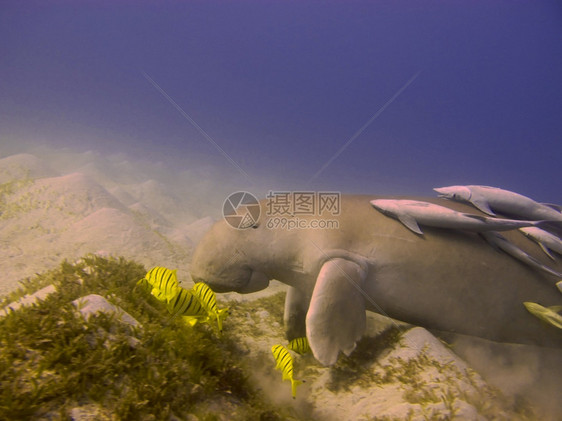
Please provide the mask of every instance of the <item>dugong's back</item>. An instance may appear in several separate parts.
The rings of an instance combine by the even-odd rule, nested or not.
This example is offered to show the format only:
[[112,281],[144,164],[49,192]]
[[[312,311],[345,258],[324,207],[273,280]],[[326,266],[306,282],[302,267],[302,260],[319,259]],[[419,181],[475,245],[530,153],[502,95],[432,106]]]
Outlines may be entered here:
[[[368,278],[364,287],[371,299],[367,303],[368,308],[407,322],[433,329],[472,335],[502,342],[525,343],[562,348],[562,331],[542,322],[527,312],[522,302],[532,301],[547,307],[562,304],[562,296],[555,286],[557,279],[536,270],[495,249],[476,234],[453,230],[423,227],[424,235],[420,236],[410,231],[399,222],[376,211],[369,203],[376,196],[342,196],[341,213],[338,218],[339,230],[318,230],[306,234],[322,249],[343,249],[368,258],[370,262]],[[562,271],[562,264],[548,259],[537,245],[516,231],[502,233],[521,249],[557,271]],[[414,198],[439,204],[457,210],[472,213],[480,213],[472,207],[442,199]]]

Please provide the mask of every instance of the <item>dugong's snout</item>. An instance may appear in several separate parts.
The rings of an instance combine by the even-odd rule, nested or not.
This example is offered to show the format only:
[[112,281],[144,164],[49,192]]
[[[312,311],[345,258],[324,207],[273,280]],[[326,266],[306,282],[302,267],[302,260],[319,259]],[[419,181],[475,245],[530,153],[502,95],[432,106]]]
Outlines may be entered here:
[[258,291],[268,287],[270,278],[263,272],[259,270],[259,260],[255,257],[260,254],[253,249],[253,244],[259,244],[258,249],[261,250],[264,239],[256,239],[257,230],[237,230],[223,221],[218,221],[202,239],[194,252],[190,268],[191,276],[194,282],[205,282],[214,291],[220,293],[228,292],[249,293]]
[[262,290],[269,286],[269,277],[261,272],[253,270],[248,267],[241,268],[230,268],[216,275],[210,273],[200,274],[191,273],[193,282],[204,282],[209,285],[214,292],[221,293],[234,291],[240,293],[250,293]]
[[218,278],[209,277],[204,280],[214,291],[219,293],[230,292],[232,291],[244,294],[249,293],[256,292],[266,288],[269,286],[269,277],[261,272],[249,270],[244,274],[240,274],[227,278],[222,277]]

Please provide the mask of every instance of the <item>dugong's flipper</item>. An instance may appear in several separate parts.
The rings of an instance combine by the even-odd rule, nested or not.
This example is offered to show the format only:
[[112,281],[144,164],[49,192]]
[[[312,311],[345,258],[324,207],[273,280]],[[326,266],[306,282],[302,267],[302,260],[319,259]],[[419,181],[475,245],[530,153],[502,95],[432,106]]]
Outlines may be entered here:
[[356,343],[363,335],[366,323],[366,312],[364,300],[360,290],[366,277],[366,272],[360,265],[352,261],[340,258],[336,258],[325,262],[319,273],[310,304],[306,319],[306,334],[315,358],[324,365],[331,365],[335,363],[341,350],[348,356],[355,348]]
[[287,341],[290,341],[296,338],[303,337],[306,335],[306,325],[305,321],[310,301],[310,295],[305,293],[294,287],[289,287],[285,300],[284,315],[284,323]]

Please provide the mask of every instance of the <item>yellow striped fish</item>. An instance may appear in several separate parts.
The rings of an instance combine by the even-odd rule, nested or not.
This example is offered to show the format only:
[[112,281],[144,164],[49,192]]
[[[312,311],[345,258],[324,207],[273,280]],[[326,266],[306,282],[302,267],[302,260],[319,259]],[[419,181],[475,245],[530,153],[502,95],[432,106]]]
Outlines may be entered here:
[[536,303],[530,302],[523,302],[524,305],[528,311],[536,317],[562,330],[562,316],[558,313],[562,310],[562,306],[544,307]]
[[293,359],[288,350],[284,346],[280,345],[273,345],[271,350],[276,361],[276,368],[282,372],[283,376],[283,380],[291,380],[292,394],[293,400],[296,396],[296,387],[302,383],[302,382],[293,378]]
[[168,310],[174,317],[179,316],[187,316],[186,320],[190,325],[194,325],[199,321],[204,321],[208,319],[208,314],[197,297],[190,291],[180,287],[179,286],[176,295],[169,300],[167,306]]
[[219,310],[217,306],[215,294],[209,286],[203,282],[197,282],[192,289],[194,295],[198,298],[202,305],[208,313],[209,317],[216,320],[219,332],[222,332],[222,323],[228,314],[228,309],[223,309]]
[[303,354],[311,352],[311,349],[309,345],[308,341],[306,337],[302,337],[291,340],[287,346],[287,350],[288,349],[302,355]]
[[153,288],[151,294],[161,301],[168,301],[174,297],[177,293],[179,286],[177,279],[176,270],[171,270],[164,267],[158,267],[153,268],[147,273],[145,278]]

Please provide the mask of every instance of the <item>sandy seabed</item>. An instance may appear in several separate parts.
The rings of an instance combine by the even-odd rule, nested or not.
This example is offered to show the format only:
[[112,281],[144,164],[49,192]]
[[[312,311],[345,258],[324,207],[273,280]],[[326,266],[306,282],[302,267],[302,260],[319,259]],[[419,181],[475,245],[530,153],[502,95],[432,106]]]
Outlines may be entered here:
[[[190,285],[189,264],[194,246],[220,215],[223,201],[236,187],[236,183],[225,182],[227,178],[212,166],[196,165],[179,170],[170,168],[163,163],[133,162],[122,155],[104,156],[95,152],[78,153],[66,150],[38,150],[0,158],[0,270],[3,275],[0,281],[0,296],[17,288],[19,280],[58,266],[63,259],[73,261],[88,253],[119,256],[135,260],[149,268],[156,265],[177,268],[179,280],[186,285]],[[512,363],[510,353],[498,359],[497,348],[491,351],[484,345],[465,344],[457,350],[470,364],[448,350],[428,332],[422,329],[407,333],[417,350],[426,349],[426,355],[413,354],[410,346],[389,349],[383,359],[378,361],[363,361],[364,374],[341,389],[325,387],[333,372],[313,364],[308,370],[310,381],[299,390],[299,406],[313,408],[318,419],[333,419],[352,414],[354,419],[422,419],[442,416],[460,419],[486,419],[488,415],[501,419],[517,419],[517,415],[502,404],[494,409],[494,403],[484,402],[493,393],[484,379],[470,369],[470,365],[490,374],[506,391],[516,395],[541,388],[539,376],[540,362],[530,353],[525,359]],[[243,335],[249,354],[258,358],[268,351],[272,341],[278,341],[283,337],[279,321],[273,321],[263,312],[248,312],[242,324],[250,323],[259,335]],[[290,403],[286,393],[276,398],[277,388],[270,373],[261,372],[262,388],[272,390],[272,399]],[[222,299],[251,300],[285,289],[281,283],[273,282],[272,287],[262,293],[244,297],[237,294],[225,294]],[[420,370],[413,377],[419,387],[400,375],[409,365],[420,364]],[[396,377],[381,383],[385,370]],[[549,383],[545,386],[550,391],[558,385]],[[547,393],[546,402],[555,394]],[[277,329],[267,328],[277,322]]]

